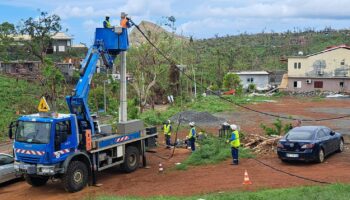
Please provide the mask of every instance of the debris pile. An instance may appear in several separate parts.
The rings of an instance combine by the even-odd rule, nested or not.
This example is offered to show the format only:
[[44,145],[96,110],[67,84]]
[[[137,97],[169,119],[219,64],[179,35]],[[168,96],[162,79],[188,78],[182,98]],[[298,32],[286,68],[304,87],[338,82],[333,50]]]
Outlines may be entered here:
[[255,134],[250,134],[246,136],[245,141],[244,147],[246,147],[252,149],[253,151],[254,152],[258,154],[268,154],[275,150],[277,145],[277,142],[283,137],[281,136],[276,136],[278,135],[272,136],[263,136]]
[[346,95],[337,92],[325,91],[295,91],[291,92],[287,92],[287,94],[290,96],[308,97],[318,97],[316,96],[323,97],[349,97],[349,96],[345,94]]
[[175,123],[178,123],[179,117],[180,117],[181,124],[189,123],[190,122],[194,122],[199,125],[219,125],[226,121],[225,119],[216,117],[211,114],[207,112],[186,111],[178,113],[169,119]]

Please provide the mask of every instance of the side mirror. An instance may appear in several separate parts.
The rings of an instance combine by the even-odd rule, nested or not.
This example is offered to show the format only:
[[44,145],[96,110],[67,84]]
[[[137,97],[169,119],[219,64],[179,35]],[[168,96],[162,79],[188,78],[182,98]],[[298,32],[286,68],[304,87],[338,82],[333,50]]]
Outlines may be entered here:
[[15,122],[11,122],[9,126],[9,129],[8,133],[9,139],[13,139],[13,132],[12,127],[13,129],[13,123]]
[[334,136],[335,134],[336,133],[332,130],[330,133],[331,136]]

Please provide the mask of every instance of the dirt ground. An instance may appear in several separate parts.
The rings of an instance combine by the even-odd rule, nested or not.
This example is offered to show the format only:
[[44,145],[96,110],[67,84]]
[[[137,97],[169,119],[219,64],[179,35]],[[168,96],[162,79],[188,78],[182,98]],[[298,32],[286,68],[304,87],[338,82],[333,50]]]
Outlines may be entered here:
[[[214,165],[191,167],[184,171],[175,170],[175,163],[180,162],[186,158],[190,153],[187,149],[176,149],[174,157],[170,160],[165,161],[154,155],[168,156],[171,152],[162,146],[157,149],[157,153],[147,153],[149,169],[140,168],[135,173],[125,174],[114,168],[98,174],[98,181],[103,186],[97,187],[91,186],[77,193],[70,194],[64,191],[59,182],[49,182],[46,186],[35,188],[28,185],[23,181],[15,181],[0,185],[0,199],[33,200],[43,199],[52,200],[61,199],[80,199],[84,197],[92,197],[103,194],[129,196],[188,195],[230,191],[253,190],[265,188],[280,188],[304,185],[312,185],[319,184],[277,172],[259,163],[253,159],[241,159],[239,167],[230,165],[230,160]],[[334,99],[322,100],[283,98],[275,102],[270,102],[255,104],[248,107],[276,114],[291,115],[302,118],[323,118],[340,116],[350,112],[350,99],[338,100]],[[350,152],[349,145],[347,144],[344,153],[337,153],[327,158],[323,164],[283,163],[274,155],[270,157],[258,158],[262,161],[279,169],[304,177],[335,183],[350,183]],[[259,123],[273,123],[273,118],[240,109],[234,112],[217,114],[217,115],[240,125],[242,130],[247,133],[262,133]],[[350,134],[347,118],[339,121],[331,121],[312,123],[303,121],[303,125],[319,124],[328,126],[344,134]],[[253,184],[249,186],[242,185],[245,170],[247,170]],[[158,173],[158,163],[163,163],[164,173]],[[181,138],[187,132],[181,132]],[[218,127],[211,127],[212,132]],[[347,135],[346,143],[349,143]]]

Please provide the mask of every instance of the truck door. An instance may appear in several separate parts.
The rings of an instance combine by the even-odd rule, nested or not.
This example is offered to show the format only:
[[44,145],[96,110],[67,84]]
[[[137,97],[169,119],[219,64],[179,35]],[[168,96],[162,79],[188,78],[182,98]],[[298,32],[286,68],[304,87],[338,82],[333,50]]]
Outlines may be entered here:
[[75,126],[72,126],[72,123],[70,119],[66,119],[66,120],[59,121],[55,123],[54,151],[53,156],[56,161],[60,161],[64,160],[72,153],[73,153],[77,144],[76,134],[72,134],[75,132],[74,129]]

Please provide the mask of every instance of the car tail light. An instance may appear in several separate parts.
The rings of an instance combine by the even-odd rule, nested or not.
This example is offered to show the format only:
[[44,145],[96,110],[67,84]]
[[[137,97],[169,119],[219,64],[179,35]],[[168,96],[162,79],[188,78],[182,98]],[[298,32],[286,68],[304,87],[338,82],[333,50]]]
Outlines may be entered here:
[[279,143],[277,145],[278,148],[284,148],[283,144]]
[[314,147],[314,144],[305,144],[300,148],[305,149],[310,149]]

